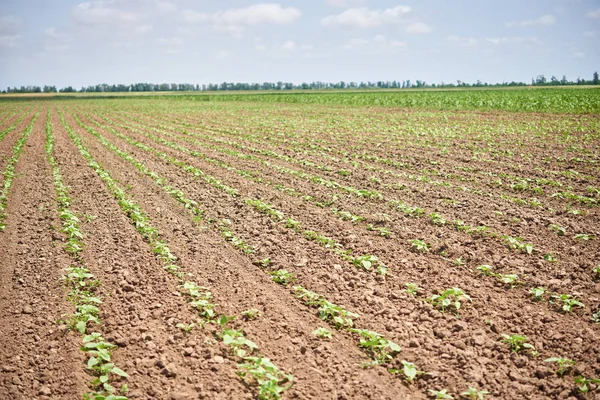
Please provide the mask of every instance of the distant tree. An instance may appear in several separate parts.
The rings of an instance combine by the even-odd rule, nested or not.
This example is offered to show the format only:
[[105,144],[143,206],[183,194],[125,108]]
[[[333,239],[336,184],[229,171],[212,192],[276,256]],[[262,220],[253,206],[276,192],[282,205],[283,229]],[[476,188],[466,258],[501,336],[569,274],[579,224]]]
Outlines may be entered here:
[[596,70],[593,75],[592,84],[596,85],[600,84],[600,81],[598,72]]

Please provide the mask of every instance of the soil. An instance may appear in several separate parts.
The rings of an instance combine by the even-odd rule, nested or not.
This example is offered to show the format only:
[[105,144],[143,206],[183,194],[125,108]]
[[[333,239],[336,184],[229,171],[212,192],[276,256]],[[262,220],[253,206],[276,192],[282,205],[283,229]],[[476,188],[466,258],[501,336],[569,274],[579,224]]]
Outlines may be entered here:
[[[220,313],[236,316],[253,307],[262,313],[255,321],[238,318],[232,323],[284,372],[293,374],[295,383],[283,398],[314,399],[389,399],[426,397],[428,390],[446,389],[456,398],[470,387],[488,390],[495,399],[577,398],[574,376],[600,376],[600,325],[589,321],[600,307],[600,283],[591,272],[600,260],[599,239],[575,240],[573,233],[600,234],[598,207],[586,208],[584,216],[549,211],[573,204],[546,195],[541,210],[513,203],[500,196],[532,197],[493,186],[485,171],[529,177],[551,177],[540,169],[542,156],[562,156],[567,146],[559,136],[538,149],[534,134],[514,143],[514,134],[499,135],[494,146],[533,155],[511,163],[495,153],[495,162],[473,161],[470,145],[482,141],[471,128],[526,130],[538,123],[546,130],[564,124],[594,130],[598,120],[588,116],[555,116],[465,112],[459,113],[280,105],[258,106],[188,104],[184,102],[136,102],[103,100],[90,103],[63,102],[49,106],[56,144],[55,155],[84,234],[83,260],[101,283],[101,334],[118,346],[113,361],[128,373],[129,398],[185,399],[190,398],[254,398],[256,390],[236,377],[238,359],[217,339],[214,323],[185,333],[175,325],[199,319],[180,292],[177,279],[165,271],[103,183],[79,153],[61,123],[56,108],[64,113],[67,124],[80,136],[92,155],[145,211],[190,278],[211,290]],[[72,310],[60,277],[70,258],[62,251],[51,173],[44,154],[46,103],[18,163],[18,174],[9,196],[7,227],[0,235],[5,246],[0,247],[0,316],[2,373],[0,394],[15,398],[74,398],[89,389],[80,335],[55,322]],[[334,330],[333,340],[318,340],[311,331],[328,325],[294,296],[290,288],[275,283],[255,261],[270,257],[273,269],[285,269],[295,275],[296,283],[357,314],[356,327],[379,332],[403,349],[386,367],[402,369],[401,360],[413,362],[425,373],[411,385],[381,367],[362,368],[370,357],[358,347],[358,335]],[[359,270],[322,246],[247,205],[245,199],[260,199],[300,222],[302,227],[328,236],[355,254],[376,254],[393,273],[385,277]],[[382,121],[373,124],[449,124],[447,129],[465,133],[447,155],[430,151],[428,144],[435,138],[431,132],[419,141],[399,142],[395,134],[346,127],[344,120]],[[522,237],[537,248],[532,255],[509,249],[501,238],[457,232],[452,223],[435,227],[427,217],[410,217],[389,207],[389,200],[399,200],[474,226],[485,225],[498,234]],[[202,206],[206,222],[196,224],[186,209],[147,177],[80,127],[71,113]],[[214,146],[254,155],[264,161],[359,188],[380,191],[384,200],[361,198],[281,172],[256,159],[245,160],[217,150]],[[236,198],[114,135],[111,129],[193,166],[239,190]],[[460,287],[470,296],[458,313],[438,311],[425,298],[451,287]],[[567,314],[555,303],[531,300],[530,287],[545,286],[550,292],[572,294],[586,305]],[[408,167],[388,166],[363,158],[346,178],[335,172],[351,165],[338,155],[360,151],[357,146],[369,153],[407,163]],[[551,175],[583,195],[589,186],[598,186],[598,171],[587,164],[577,165],[582,181]],[[210,221],[228,219],[235,234],[257,250],[248,256],[228,244]],[[152,140],[150,133],[262,178],[261,182]],[[440,172],[464,178],[438,178],[455,186],[434,185],[406,177],[429,167],[434,159]],[[540,355],[510,351],[501,334],[524,334]],[[475,270],[480,264],[492,264],[498,274],[519,274],[522,283],[512,288]],[[329,208],[315,205],[338,195],[335,207],[367,218],[357,225],[337,218]],[[563,356],[578,361],[575,367],[561,378],[546,358]],[[10,152],[28,118],[0,143],[0,161]],[[249,147],[275,151],[293,158],[289,161],[249,151]],[[312,201],[276,189],[275,182],[314,197]],[[409,242],[417,238],[431,245],[430,252],[418,253]],[[570,235],[558,236],[547,228],[552,223],[566,226]],[[415,297],[404,291],[407,281],[424,289]],[[388,238],[366,228],[368,223],[391,230]],[[331,170],[302,165],[302,159],[329,166]],[[545,169],[563,171],[564,163],[557,161]],[[396,172],[396,176],[365,168],[375,166]],[[463,182],[482,194],[456,189]],[[580,156],[599,162],[599,155],[592,151]],[[557,263],[544,262],[545,253],[555,254]],[[315,149],[330,148],[334,159]],[[572,140],[583,136],[573,131]]]

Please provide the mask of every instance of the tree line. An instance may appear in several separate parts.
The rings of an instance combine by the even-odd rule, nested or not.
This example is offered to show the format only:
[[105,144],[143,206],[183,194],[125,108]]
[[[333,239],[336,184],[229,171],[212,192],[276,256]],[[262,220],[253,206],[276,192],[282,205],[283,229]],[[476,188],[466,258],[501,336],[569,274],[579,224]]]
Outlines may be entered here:
[[599,72],[594,72],[591,80],[579,79],[570,82],[564,75],[560,80],[554,75],[548,80],[543,74],[531,79],[531,83],[520,82],[484,83],[479,80],[473,83],[464,82],[458,79],[455,83],[430,83],[420,80],[387,81],[347,82],[343,81],[335,82],[324,82],[318,81],[307,83],[295,84],[290,82],[238,83],[228,82],[203,84],[175,83],[136,83],[128,85],[120,84],[100,84],[92,86],[82,87],[78,90],[70,86],[64,87],[59,89],[55,86],[31,86],[9,87],[1,93],[66,93],[85,92],[89,93],[110,92],[136,92],[199,91],[230,91],[287,90],[312,90],[335,89],[393,89],[426,88],[483,87],[545,86],[572,85],[600,85]]

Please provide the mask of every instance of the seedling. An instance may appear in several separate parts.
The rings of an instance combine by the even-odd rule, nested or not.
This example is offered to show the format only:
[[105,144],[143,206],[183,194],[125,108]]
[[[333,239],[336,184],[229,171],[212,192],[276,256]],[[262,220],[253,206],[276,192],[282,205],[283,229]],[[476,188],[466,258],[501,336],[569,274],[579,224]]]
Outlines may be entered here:
[[600,392],[600,379],[592,379],[581,376],[577,376],[575,379],[575,384],[577,385],[579,393],[588,393],[591,389],[592,391],[592,386],[590,385],[594,385],[596,386],[595,390]]
[[544,260],[548,262],[555,262],[556,260],[556,259],[553,255],[548,253],[544,255]]
[[424,241],[422,240],[416,239],[412,239],[414,240],[409,240],[410,243],[412,248],[418,252],[421,253],[429,252],[431,246]]
[[292,229],[296,231],[298,230],[301,224],[300,222],[295,220],[291,218],[289,218],[285,220],[284,224],[286,228]]
[[359,269],[370,271],[374,267],[382,266],[385,267],[385,265],[379,260],[377,256],[371,255],[365,255],[356,257],[352,260],[353,265],[354,265]]
[[400,346],[393,342],[388,340],[378,333],[364,329],[349,329],[349,331],[361,335],[359,347],[366,349],[374,360],[373,365],[382,365],[392,360],[395,355],[401,351]]
[[454,307],[455,311],[458,312],[461,306],[461,301],[467,300],[472,301],[470,297],[463,290],[459,288],[451,288],[444,290],[440,295],[434,295],[427,299],[427,301],[431,302],[434,306],[444,312],[448,307]]
[[380,235],[385,237],[389,237],[391,233],[387,228],[383,227],[376,227],[372,224],[368,224],[366,228],[370,231],[375,231],[379,232]]
[[487,390],[483,390],[479,391],[475,388],[471,387],[466,391],[461,393],[461,397],[467,398],[473,400],[483,400],[486,395],[490,394]]
[[481,265],[476,268],[476,269],[480,271],[483,274],[481,275],[490,276],[496,276],[496,275],[493,271],[493,267],[489,265]]
[[194,323],[192,323],[188,325],[186,325],[182,323],[178,323],[176,326],[176,327],[181,329],[183,332],[188,333],[194,328],[196,324]]
[[418,376],[423,374],[426,372],[418,370],[418,369],[414,363],[403,360],[401,362],[403,366],[402,370],[396,369],[388,369],[389,372],[394,374],[398,373],[402,373],[406,382],[410,384],[413,383]]
[[521,283],[517,274],[512,274],[504,275],[501,274],[497,275],[501,282],[505,284],[505,285],[509,285],[512,289],[516,285]]
[[521,349],[525,349],[530,351],[533,355],[537,355],[537,352],[534,346],[526,342],[528,341],[527,337],[523,335],[513,334],[510,335],[506,334],[502,334],[503,339],[501,341],[509,345],[512,352],[518,353]]
[[549,358],[543,361],[546,362],[553,362],[557,364],[558,364],[558,368],[557,375],[562,376],[569,371],[570,368],[576,364],[577,363],[573,360],[569,359],[560,357],[552,357],[554,358]]
[[559,303],[563,306],[561,308],[564,312],[568,313],[572,311],[573,307],[577,307],[584,308],[585,306],[583,303],[575,299],[574,299],[572,295],[564,294],[558,294],[552,296],[551,302],[555,303]]
[[535,287],[530,289],[529,293],[531,293],[534,301],[538,301],[542,299],[547,290],[546,288],[542,287]]
[[264,259],[255,261],[254,263],[264,269],[272,265],[272,262],[270,258],[266,258]]
[[438,391],[436,390],[429,389],[429,391],[430,395],[436,399],[445,399],[449,400],[453,399],[453,397],[447,393],[447,389],[443,389]]
[[593,240],[595,237],[595,235],[583,234],[576,234],[574,237],[575,239],[580,240],[586,241],[591,240]]
[[558,225],[556,224],[551,224],[549,228],[551,230],[557,234],[559,236],[564,236],[566,233],[566,228]]
[[321,327],[318,328],[312,331],[312,334],[322,339],[332,339],[333,335],[333,333],[329,330],[325,328]]
[[417,284],[413,283],[405,283],[406,290],[405,288],[404,290],[405,292],[411,295],[415,296],[419,295],[417,294],[423,290],[423,289],[418,286]]
[[239,371],[238,374],[244,380],[248,379],[255,381],[259,388],[258,400],[275,400],[280,399],[283,393],[293,385],[293,376],[290,374],[283,374],[268,358],[256,357],[244,357],[244,364],[238,364]]
[[466,264],[466,262],[461,258],[463,257],[459,257],[453,261],[453,264],[457,266],[462,266]]
[[442,226],[447,224],[447,220],[443,218],[441,214],[437,213],[430,213],[429,216],[432,223],[437,226]]
[[295,281],[296,279],[294,275],[288,271],[284,269],[279,270],[273,271],[269,273],[272,277],[273,281],[280,284],[284,286],[287,286]]
[[599,265],[593,269],[594,277],[596,280],[600,280],[600,265]]
[[246,339],[241,331],[227,328],[224,328],[223,331],[217,334],[222,340],[224,344],[232,348],[232,353],[238,357],[242,358],[251,353],[259,347],[250,340]]
[[260,317],[261,313],[258,309],[253,308],[242,312],[241,315],[245,318],[249,320],[253,320],[259,317]]

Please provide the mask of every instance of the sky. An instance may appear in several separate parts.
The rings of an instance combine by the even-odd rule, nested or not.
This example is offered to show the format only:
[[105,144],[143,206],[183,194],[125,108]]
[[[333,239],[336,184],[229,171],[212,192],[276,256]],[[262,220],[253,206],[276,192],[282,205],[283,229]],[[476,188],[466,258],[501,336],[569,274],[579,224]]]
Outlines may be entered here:
[[600,0],[372,0],[284,0],[277,2],[242,0],[218,1],[206,0],[1,0],[0,5],[0,88],[27,85],[85,86],[106,83],[110,84],[142,82],[162,83],[283,82],[421,80],[431,83],[529,81],[538,75],[591,79],[593,71],[600,70]]

